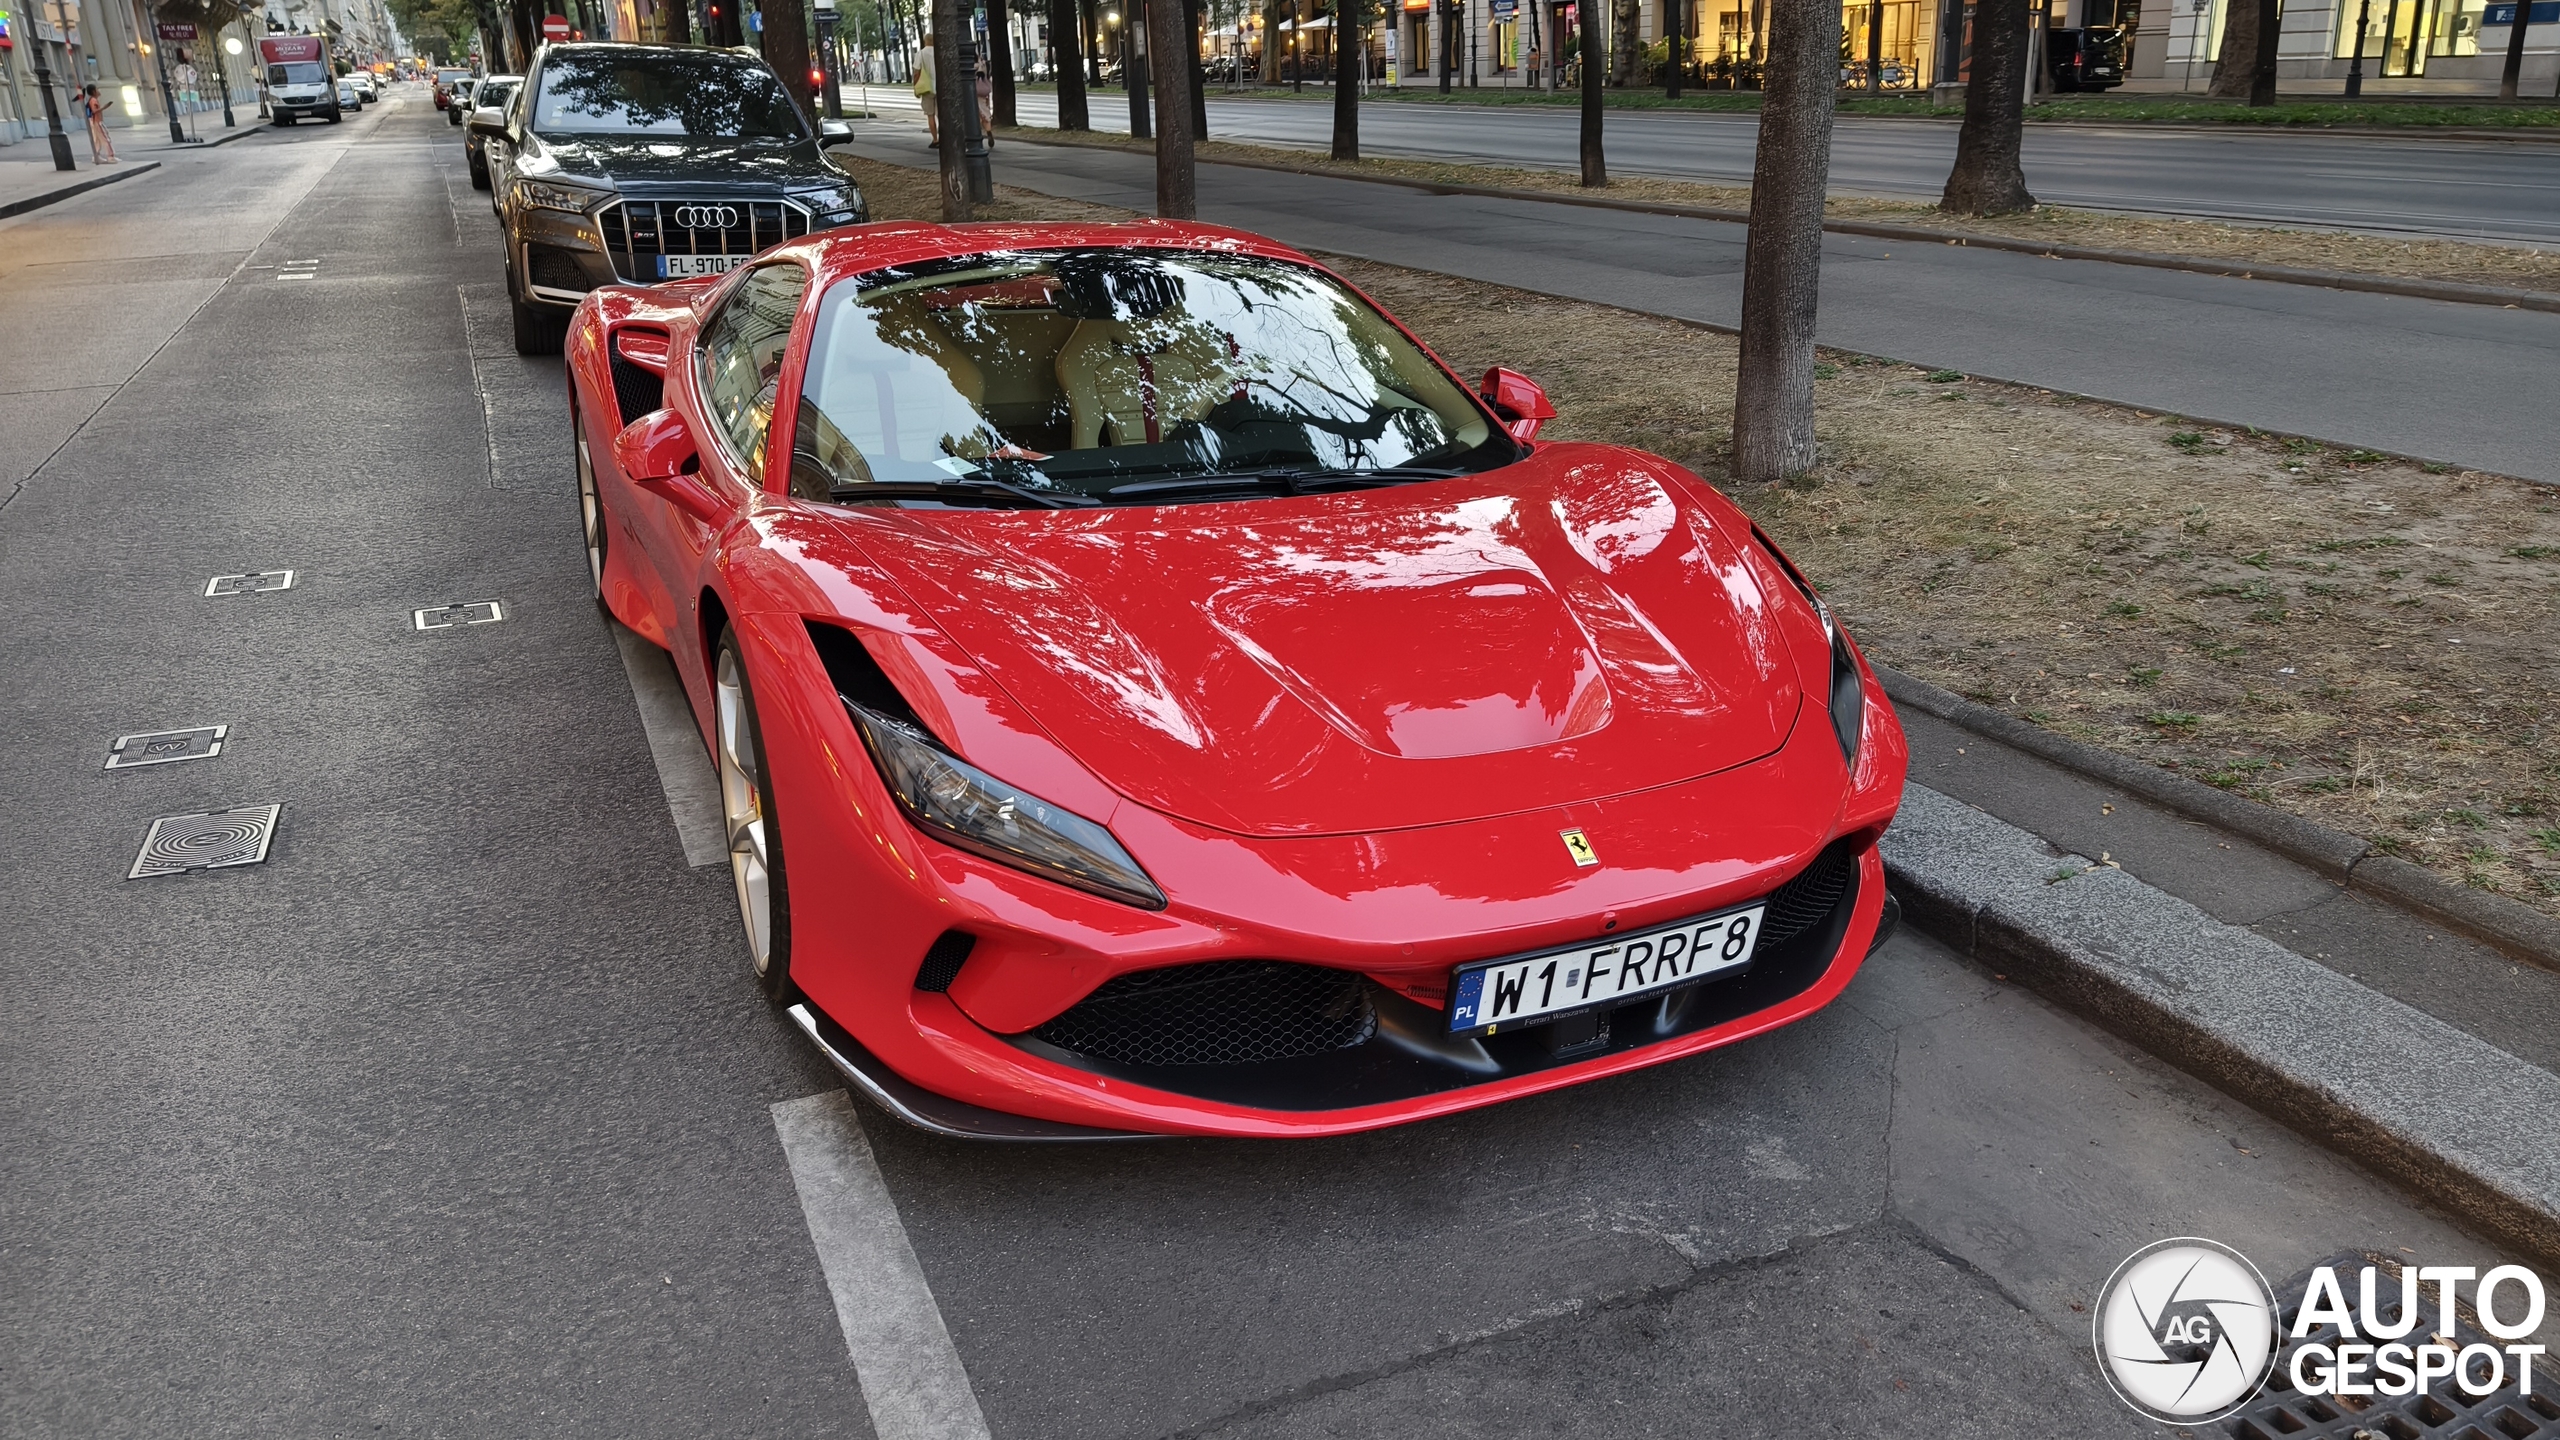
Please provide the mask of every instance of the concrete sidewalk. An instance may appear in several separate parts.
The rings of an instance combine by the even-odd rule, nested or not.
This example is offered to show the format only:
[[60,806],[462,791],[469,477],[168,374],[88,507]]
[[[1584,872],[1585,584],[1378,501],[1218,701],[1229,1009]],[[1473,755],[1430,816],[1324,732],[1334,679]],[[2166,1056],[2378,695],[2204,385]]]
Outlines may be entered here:
[[[1819,339],[1840,348],[2105,399],[2234,428],[2253,427],[2543,481],[2560,482],[2560,448],[2514,417],[2540,415],[2547,404],[2540,378],[2560,368],[2560,316],[1834,233],[1826,237]],[[1305,247],[1728,328],[1739,322],[1743,225],[1520,199],[1437,195],[1393,185],[1203,163],[1199,170],[1200,216]],[[1146,212],[1153,210],[1152,158],[1145,154],[1007,140],[994,151],[997,181],[1034,191]],[[871,126],[848,151],[879,162],[926,169],[931,157],[895,122]]]
[[0,150],[0,219],[20,214],[161,168],[159,160],[131,157],[109,165],[93,165],[88,159],[86,135],[71,136],[77,169],[67,172],[56,169],[46,137],[41,136]]

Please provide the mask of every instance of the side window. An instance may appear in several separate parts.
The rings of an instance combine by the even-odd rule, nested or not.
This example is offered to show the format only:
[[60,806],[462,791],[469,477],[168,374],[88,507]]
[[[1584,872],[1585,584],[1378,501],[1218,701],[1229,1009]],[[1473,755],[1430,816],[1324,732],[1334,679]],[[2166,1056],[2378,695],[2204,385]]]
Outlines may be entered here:
[[701,348],[702,384],[708,407],[747,475],[760,482],[765,472],[765,450],[779,385],[779,378],[793,323],[809,283],[807,272],[796,264],[785,262],[761,266],[745,276],[707,327]]

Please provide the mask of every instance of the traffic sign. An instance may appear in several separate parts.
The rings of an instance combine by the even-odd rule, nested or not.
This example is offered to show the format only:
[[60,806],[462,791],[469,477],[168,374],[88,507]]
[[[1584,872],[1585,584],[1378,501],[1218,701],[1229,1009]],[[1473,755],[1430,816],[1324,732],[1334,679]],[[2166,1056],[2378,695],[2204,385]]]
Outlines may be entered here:
[[571,38],[571,24],[565,16],[554,14],[545,16],[541,26],[543,38],[550,42],[565,42]]

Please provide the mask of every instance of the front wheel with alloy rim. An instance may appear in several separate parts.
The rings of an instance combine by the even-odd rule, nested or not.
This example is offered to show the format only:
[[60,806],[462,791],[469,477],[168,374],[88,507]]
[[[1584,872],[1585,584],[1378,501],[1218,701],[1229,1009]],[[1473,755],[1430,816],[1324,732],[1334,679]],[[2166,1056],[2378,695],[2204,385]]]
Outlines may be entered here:
[[590,444],[581,412],[573,400],[571,408],[574,454],[583,532],[594,598],[599,606],[607,606],[603,577],[609,553],[609,527],[591,459]]
[[779,1003],[793,994],[789,978],[789,913],[780,837],[753,696],[734,631],[724,626],[716,646],[714,663],[715,741],[723,819],[735,892],[754,973],[765,992]]

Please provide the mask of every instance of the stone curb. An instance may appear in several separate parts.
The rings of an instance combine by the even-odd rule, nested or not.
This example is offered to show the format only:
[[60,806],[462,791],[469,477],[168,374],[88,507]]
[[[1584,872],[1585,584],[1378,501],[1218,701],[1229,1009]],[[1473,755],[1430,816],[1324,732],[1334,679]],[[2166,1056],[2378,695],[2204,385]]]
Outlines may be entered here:
[[[2135,251],[2063,245],[1878,222],[1826,219],[1823,229],[1833,233],[2160,269],[2231,278],[2560,313],[2560,294],[2516,288],[2263,265]],[[1748,211],[1488,186],[1477,186],[1227,157],[1201,159],[1200,163],[1396,186],[1436,194],[1496,198],[1748,224]],[[1021,136],[1019,127],[1006,136],[1031,144],[1134,151],[1136,147],[1060,138],[1032,139]]]
[[2338,884],[2417,913],[2524,962],[2560,972],[2560,922],[2520,902],[2455,885],[2416,865],[2376,851],[2364,839],[2261,805],[2143,762],[2070,739],[1881,665],[1874,666],[1893,701],[2133,794],[2176,813],[2239,836],[2304,865]]
[[87,180],[0,205],[0,220],[71,198],[83,193],[160,168],[161,161],[132,162],[129,168],[120,167],[116,172],[92,177]]
[[166,150],[207,150],[231,143],[272,128],[267,122],[254,121],[218,138],[191,142],[183,145],[165,144],[155,148]]
[[2242,1100],[2442,1208],[2484,1237],[2548,1267],[2560,1262],[2560,1079],[2445,1023],[2109,867],[2053,852],[2032,834],[1915,784],[1882,847],[1892,880],[1912,923],[1963,954]]

